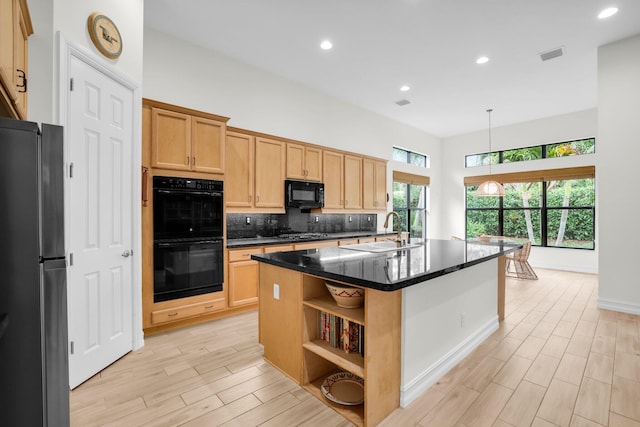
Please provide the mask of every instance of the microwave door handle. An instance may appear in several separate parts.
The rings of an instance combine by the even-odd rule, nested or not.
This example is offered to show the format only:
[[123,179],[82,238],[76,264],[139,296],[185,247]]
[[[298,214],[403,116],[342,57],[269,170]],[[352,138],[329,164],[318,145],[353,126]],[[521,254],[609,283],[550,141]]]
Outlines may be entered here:
[[289,183],[291,184],[288,184],[288,200],[291,202],[293,198],[293,188],[292,190],[293,184]]

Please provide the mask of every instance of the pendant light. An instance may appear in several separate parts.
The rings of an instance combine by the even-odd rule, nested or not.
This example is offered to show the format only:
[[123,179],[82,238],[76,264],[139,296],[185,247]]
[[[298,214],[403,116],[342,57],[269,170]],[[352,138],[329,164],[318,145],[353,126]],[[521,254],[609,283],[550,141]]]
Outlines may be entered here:
[[[481,183],[478,187],[476,194],[477,196],[490,197],[500,197],[505,195],[505,191],[502,184],[494,180],[489,179]],[[491,175],[492,154],[491,147],[491,138],[492,134],[491,123],[491,115],[492,109],[486,109],[489,117],[489,175]]]

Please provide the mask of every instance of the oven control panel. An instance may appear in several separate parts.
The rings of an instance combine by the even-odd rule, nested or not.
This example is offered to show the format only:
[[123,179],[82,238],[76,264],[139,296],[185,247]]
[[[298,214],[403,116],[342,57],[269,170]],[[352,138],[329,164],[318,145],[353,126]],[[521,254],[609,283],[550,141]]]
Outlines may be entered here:
[[172,177],[154,176],[153,179],[153,189],[178,189],[189,190],[212,191],[223,191],[223,181],[187,178]]

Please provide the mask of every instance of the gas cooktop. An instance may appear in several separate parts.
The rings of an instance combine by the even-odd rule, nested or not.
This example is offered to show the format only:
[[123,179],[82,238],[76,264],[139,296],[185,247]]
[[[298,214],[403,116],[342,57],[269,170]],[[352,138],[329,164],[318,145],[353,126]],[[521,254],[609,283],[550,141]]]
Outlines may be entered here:
[[307,233],[290,233],[278,235],[277,238],[282,239],[293,240],[297,240],[310,239],[328,237],[328,233],[313,233],[309,232]]

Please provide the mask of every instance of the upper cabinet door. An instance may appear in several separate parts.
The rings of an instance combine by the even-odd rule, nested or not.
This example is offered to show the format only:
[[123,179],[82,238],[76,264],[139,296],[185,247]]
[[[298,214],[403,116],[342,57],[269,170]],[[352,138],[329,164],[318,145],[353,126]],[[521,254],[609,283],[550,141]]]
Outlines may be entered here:
[[28,62],[28,37],[34,33],[26,0],[0,0],[0,116],[6,116],[21,119],[27,119]]
[[254,206],[257,208],[280,208],[284,209],[284,189],[285,163],[286,159],[284,142],[263,138],[256,138],[255,145],[255,199]]
[[292,143],[286,143],[286,177],[289,179],[298,179],[312,181],[322,181],[322,150],[318,148]]
[[159,168],[179,170],[191,170],[191,116],[181,113],[156,108],[152,108],[152,129],[151,133],[152,151],[152,166]]
[[323,173],[325,189],[325,203],[324,207],[328,209],[338,209],[343,208],[344,202],[344,189],[343,185],[344,179],[344,154],[325,150],[323,152]]
[[345,155],[344,160],[344,207],[347,209],[362,209],[362,181],[363,159],[364,158],[350,155]]
[[191,118],[192,124],[192,139],[191,143],[192,161],[191,160],[192,169],[200,172],[217,173],[224,173],[225,169],[225,141],[226,123],[194,116]]
[[226,164],[231,166],[227,168],[225,175],[225,192],[226,206],[231,207],[242,207],[249,208],[253,206],[254,183],[254,137],[249,135],[233,132],[227,132],[226,137]]
[[363,162],[363,208],[365,209],[386,210],[386,162],[365,158]]
[[305,152],[305,147],[299,144],[287,143],[286,146],[286,177],[290,179],[306,179]]
[[306,147],[305,153],[306,175],[306,179],[308,180],[321,182],[323,178],[322,173],[322,160],[323,158],[321,149],[313,147]]
[[30,30],[30,24],[27,19],[28,11],[24,10],[19,1],[14,0],[15,9],[14,14],[14,67],[13,71],[14,83],[16,90],[15,106],[19,116],[23,120],[27,120],[27,108],[28,72],[28,41],[29,35],[34,31]]

